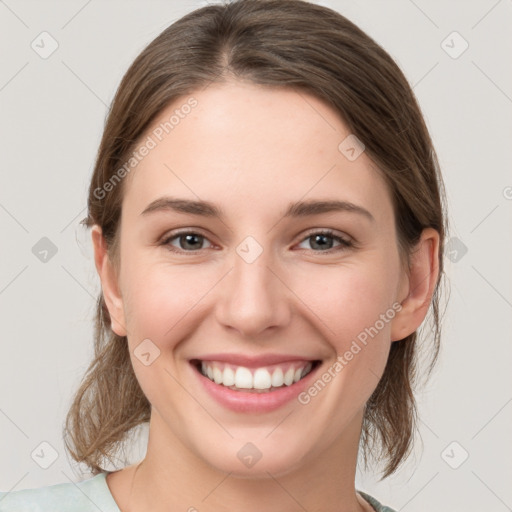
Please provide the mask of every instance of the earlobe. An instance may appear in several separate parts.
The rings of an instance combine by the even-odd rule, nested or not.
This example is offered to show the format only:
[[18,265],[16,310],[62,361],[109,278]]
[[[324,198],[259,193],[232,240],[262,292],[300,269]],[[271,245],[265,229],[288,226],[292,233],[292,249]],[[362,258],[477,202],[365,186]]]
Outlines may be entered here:
[[112,330],[119,336],[126,336],[125,320],[123,303],[119,288],[117,275],[108,253],[107,249],[107,245],[102,233],[101,227],[94,225],[91,230],[94,253],[95,266],[101,281],[103,296],[110,315]]
[[408,274],[409,290],[408,294],[401,302],[402,308],[393,320],[391,328],[391,341],[402,340],[417,330],[427,315],[439,274],[439,234],[434,228],[425,228],[422,233],[421,238],[411,254],[410,263],[410,269]]

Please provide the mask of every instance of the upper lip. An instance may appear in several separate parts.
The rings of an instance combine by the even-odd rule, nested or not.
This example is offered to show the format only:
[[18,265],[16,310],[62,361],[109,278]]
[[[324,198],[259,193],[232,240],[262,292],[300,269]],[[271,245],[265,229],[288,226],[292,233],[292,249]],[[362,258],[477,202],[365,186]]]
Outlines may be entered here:
[[223,353],[221,354],[209,354],[192,359],[198,361],[215,361],[228,363],[237,366],[241,366],[249,368],[256,368],[278,364],[299,361],[309,362],[318,361],[318,358],[310,358],[298,355],[280,354],[268,354],[257,356],[251,356],[240,354],[232,354]]

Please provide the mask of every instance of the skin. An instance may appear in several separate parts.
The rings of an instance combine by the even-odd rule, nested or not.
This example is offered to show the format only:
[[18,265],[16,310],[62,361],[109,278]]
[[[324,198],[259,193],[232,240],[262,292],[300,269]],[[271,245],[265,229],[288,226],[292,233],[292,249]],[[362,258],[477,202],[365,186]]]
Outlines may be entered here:
[[[415,331],[426,316],[438,274],[439,233],[426,228],[406,270],[399,257],[391,197],[380,174],[365,153],[350,162],[337,148],[350,133],[335,111],[314,96],[288,89],[276,89],[240,82],[214,84],[193,94],[199,103],[139,164],[125,179],[120,236],[120,267],[114,266],[98,225],[92,228],[95,261],[115,333],[127,337],[133,368],[142,389],[152,406],[147,453],[142,463],[110,474],[106,481],[122,512],[171,510],[226,511],[367,511],[373,509],[355,491],[356,458],[364,406],[382,376],[391,344]],[[250,414],[232,412],[213,401],[203,389],[188,360],[208,353],[291,354],[322,360],[319,377],[349,348],[353,339],[397,302],[403,307],[310,403],[303,406],[295,400],[270,413]],[[282,218],[287,204],[303,199],[334,199],[350,201],[370,211],[374,221],[352,212],[330,212],[302,218]],[[225,211],[223,220],[166,210],[140,215],[150,202],[165,195],[193,200],[210,200]],[[264,251],[249,265],[235,250],[247,236],[252,236]],[[160,355],[147,367],[133,354],[136,347],[147,338],[160,349]],[[256,445],[263,457],[250,469],[240,462],[236,454],[247,441]],[[357,245],[345,248],[334,238],[327,238],[325,249],[316,245],[311,233],[329,228]],[[178,236],[166,246],[158,243],[179,227],[204,236],[189,244]],[[182,98],[164,110],[154,126],[167,119],[188,98]]]

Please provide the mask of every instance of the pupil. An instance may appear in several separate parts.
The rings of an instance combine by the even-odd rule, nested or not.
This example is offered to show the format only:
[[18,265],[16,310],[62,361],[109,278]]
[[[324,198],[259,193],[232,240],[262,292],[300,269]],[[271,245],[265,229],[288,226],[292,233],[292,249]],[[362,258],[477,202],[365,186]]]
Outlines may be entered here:
[[[185,235],[181,238],[185,238],[186,241],[185,244],[189,244],[192,239],[192,248],[194,248],[193,241],[195,240],[197,243],[197,239],[201,238],[201,236],[193,235]],[[184,248],[183,246],[182,248]]]
[[[325,235],[315,235],[314,238],[315,241],[313,242],[316,244],[318,244],[318,239],[322,239],[329,238],[329,236]],[[321,248],[325,248],[326,246],[327,245],[324,243],[320,243],[319,246]],[[326,244],[328,245],[330,245],[331,244]],[[329,246],[328,248],[330,248]]]

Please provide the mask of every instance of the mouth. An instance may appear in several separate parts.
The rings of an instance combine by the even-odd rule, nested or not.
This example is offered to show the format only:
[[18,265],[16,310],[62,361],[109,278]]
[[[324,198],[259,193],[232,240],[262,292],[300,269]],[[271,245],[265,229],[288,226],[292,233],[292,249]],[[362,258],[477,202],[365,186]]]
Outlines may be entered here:
[[321,364],[321,360],[297,360],[256,367],[241,366],[223,361],[194,359],[190,361],[193,367],[204,377],[216,384],[230,390],[245,393],[272,393],[292,386],[305,378]]

